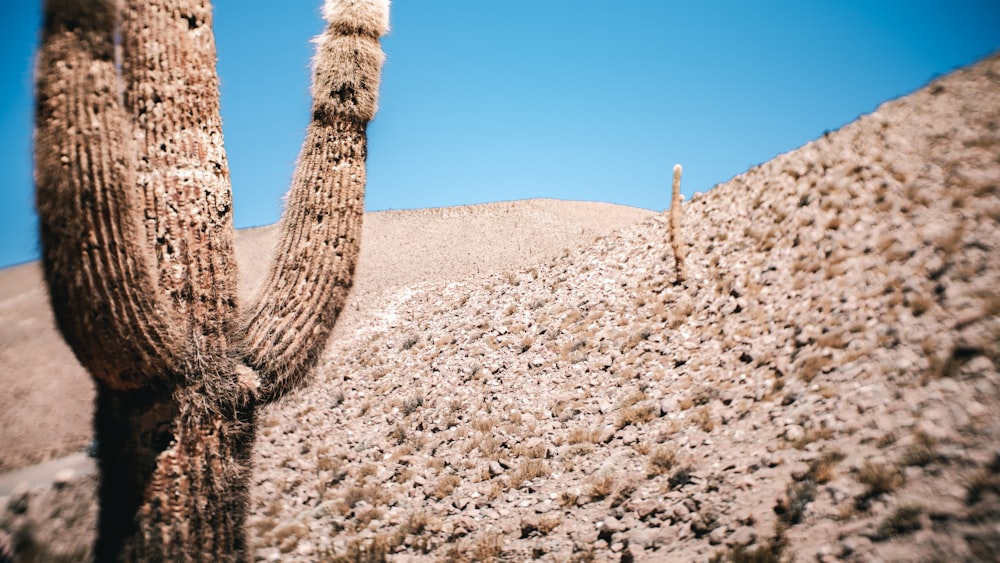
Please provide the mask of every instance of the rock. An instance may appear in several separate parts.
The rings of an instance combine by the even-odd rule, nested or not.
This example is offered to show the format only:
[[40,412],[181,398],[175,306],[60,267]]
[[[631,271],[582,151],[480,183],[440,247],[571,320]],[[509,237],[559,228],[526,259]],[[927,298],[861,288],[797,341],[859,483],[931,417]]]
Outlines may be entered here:
[[549,500],[546,500],[535,505],[534,510],[537,514],[542,514],[547,513],[554,509],[555,505]]
[[665,416],[680,412],[679,402],[673,397],[665,397],[660,400],[659,406],[660,412],[660,416]]
[[979,355],[975,356],[959,368],[959,373],[962,377],[969,378],[974,378],[982,377],[988,374],[992,371],[996,369],[991,360],[984,355]]
[[637,442],[638,440],[638,431],[634,426],[630,426],[625,428],[620,432],[618,434],[622,442],[622,445],[629,446]]
[[757,537],[755,529],[749,526],[741,526],[730,534],[727,541],[727,545],[734,547],[745,547],[751,545],[756,541]]
[[699,512],[693,514],[691,520],[691,528],[697,537],[701,537],[709,534],[714,530],[720,527],[717,521],[717,516],[710,510],[703,509]]
[[595,527],[587,526],[585,528],[579,529],[573,534],[576,540],[585,545],[594,545],[598,540],[599,532]]
[[598,438],[598,442],[605,444],[611,441],[614,437],[616,432],[616,428],[612,425],[608,425],[604,427],[604,428]]
[[540,457],[546,458],[551,457],[551,453],[548,448],[546,444],[540,437],[534,437],[527,440],[524,444],[525,448],[530,451],[542,450],[545,453]]
[[28,483],[20,483],[15,486],[10,495],[7,505],[7,510],[14,514],[23,514],[27,512],[30,501],[31,493]]
[[850,537],[840,540],[838,545],[839,549],[838,555],[842,558],[849,557],[855,553],[867,551],[871,547],[872,543],[870,539],[863,537]]
[[53,477],[53,487],[60,490],[75,480],[77,476],[74,470],[70,468],[59,470]]
[[13,563],[15,555],[14,548],[14,542],[10,535],[4,530],[0,529],[0,563]]
[[669,545],[677,536],[677,531],[672,527],[651,528],[643,527],[630,530],[627,533],[628,538],[631,545],[646,549],[656,549],[662,546]]
[[784,437],[787,441],[794,442],[801,440],[805,437],[805,431],[802,426],[796,424],[792,424],[785,428]]
[[791,463],[789,468],[791,477],[796,481],[800,481],[804,479],[808,476],[810,468],[809,464],[802,462],[796,462],[792,464]]
[[303,540],[305,541],[300,541],[295,550],[298,555],[304,556],[308,556],[313,554],[315,550],[315,547],[312,542]]
[[709,535],[709,541],[711,545],[718,545],[722,544],[725,540],[729,531],[727,527],[724,526],[720,526],[711,531]]
[[662,505],[657,500],[646,500],[635,503],[634,508],[637,517],[643,521],[650,517],[663,511]]
[[815,554],[815,560],[821,563],[832,563],[840,560],[836,555],[837,547],[830,544],[824,544],[819,547]]
[[643,548],[639,546],[633,545],[626,541],[624,544],[624,548],[621,553],[620,563],[632,563],[643,557]]
[[541,526],[539,520],[535,517],[527,517],[520,520],[520,539],[526,539],[539,532]]
[[612,542],[614,535],[624,531],[625,528],[620,521],[614,518],[608,518],[602,522],[598,528],[598,538],[606,541],[610,544]]
[[673,507],[672,516],[672,520],[675,522],[688,522],[691,518],[691,512],[684,503],[679,503]]

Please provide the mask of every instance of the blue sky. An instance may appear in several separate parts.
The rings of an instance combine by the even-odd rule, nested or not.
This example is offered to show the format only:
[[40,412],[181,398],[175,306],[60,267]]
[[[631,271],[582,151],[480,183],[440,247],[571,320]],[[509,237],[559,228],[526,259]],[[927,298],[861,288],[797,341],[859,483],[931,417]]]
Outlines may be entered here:
[[[678,162],[685,166],[683,192],[690,196],[839,127],[938,76],[1000,49],[1000,4],[994,0],[906,1],[741,1],[597,0],[397,1],[392,8],[392,32],[383,42],[387,55],[379,113],[370,127],[368,210],[421,208],[537,197],[602,201],[660,210],[669,204],[670,170]],[[319,0],[276,3],[257,0],[217,0],[215,10],[224,129],[234,188],[236,225],[242,227],[276,222],[309,114],[309,39],[320,31]],[[40,17],[40,2],[6,2],[0,29],[0,219],[0,267],[38,257],[31,183],[31,68]]]

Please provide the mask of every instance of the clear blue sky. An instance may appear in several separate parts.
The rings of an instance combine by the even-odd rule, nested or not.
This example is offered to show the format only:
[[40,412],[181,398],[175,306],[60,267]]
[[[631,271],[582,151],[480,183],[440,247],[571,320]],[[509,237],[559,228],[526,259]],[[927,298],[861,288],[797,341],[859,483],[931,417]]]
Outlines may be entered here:
[[[678,162],[685,166],[683,190],[688,197],[847,123],[881,103],[914,90],[935,76],[972,62],[1000,48],[1000,4],[996,0],[902,1],[746,1],[592,0],[423,1],[399,0],[392,6],[392,33],[383,41],[387,55],[379,113],[370,127],[368,210],[420,208],[537,197],[602,201],[660,210],[668,205],[670,170]],[[215,14],[225,139],[231,166],[238,228],[276,222],[308,117],[310,38],[320,32],[319,0],[275,3],[256,0],[217,0]],[[6,1],[0,29],[0,170],[0,267],[37,257],[31,178],[31,70],[40,16],[40,1]]]

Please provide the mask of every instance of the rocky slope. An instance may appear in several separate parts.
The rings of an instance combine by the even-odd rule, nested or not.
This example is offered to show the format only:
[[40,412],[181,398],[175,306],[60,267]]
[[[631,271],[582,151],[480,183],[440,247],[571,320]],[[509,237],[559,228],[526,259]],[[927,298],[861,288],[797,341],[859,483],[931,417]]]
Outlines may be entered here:
[[[343,322],[313,385],[261,415],[251,532],[258,559],[279,561],[351,560],[748,561],[982,561],[1000,554],[1000,81],[1000,57],[993,57],[883,106],[870,115],[729,181],[684,205],[687,280],[677,284],[666,216],[658,216],[531,268],[399,286]],[[47,521],[60,500],[93,485],[85,480],[42,493],[13,495],[2,523],[9,528]]]
[[[531,200],[451,208],[367,213],[363,230],[364,244],[357,269],[354,293],[343,317],[350,318],[358,309],[371,307],[385,291],[405,283],[436,281],[507,268],[520,268],[557,255],[563,250],[589,244],[596,238],[653,214],[645,210],[601,203]],[[37,262],[0,270],[0,386],[7,391],[0,394],[0,471],[7,472],[82,449],[92,438],[91,417],[94,394],[93,384],[57,332]],[[246,302],[261,285],[277,239],[275,226],[238,231],[236,249],[240,273],[240,295]]]

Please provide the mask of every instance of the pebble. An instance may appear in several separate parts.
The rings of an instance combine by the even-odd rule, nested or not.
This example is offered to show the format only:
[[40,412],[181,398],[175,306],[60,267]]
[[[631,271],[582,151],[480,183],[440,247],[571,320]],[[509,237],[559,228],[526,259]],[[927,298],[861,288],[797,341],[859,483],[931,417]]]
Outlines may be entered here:
[[609,443],[614,437],[617,430],[613,425],[606,425],[602,431],[598,439],[598,442],[604,444]]
[[23,514],[27,512],[31,497],[31,491],[30,486],[26,483],[19,483],[12,490],[7,503],[7,511],[13,514]]
[[755,529],[749,526],[741,526],[735,530],[729,536],[727,540],[727,544],[733,547],[746,547],[757,541],[757,535]]
[[53,476],[53,486],[58,489],[62,488],[73,482],[77,477],[76,473],[73,469],[67,468],[59,471]]
[[718,545],[722,544],[725,540],[729,532],[728,528],[721,526],[712,530],[709,535],[709,542],[713,545]]
[[662,506],[658,501],[652,500],[647,500],[636,503],[633,507],[637,517],[641,520],[645,520],[651,516],[656,514],[662,511]]
[[541,514],[547,513],[553,510],[555,506],[551,501],[546,500],[535,505],[534,510],[536,513]]
[[784,437],[787,441],[792,442],[796,442],[803,439],[805,436],[805,431],[802,426],[795,424],[787,425],[784,432]]

